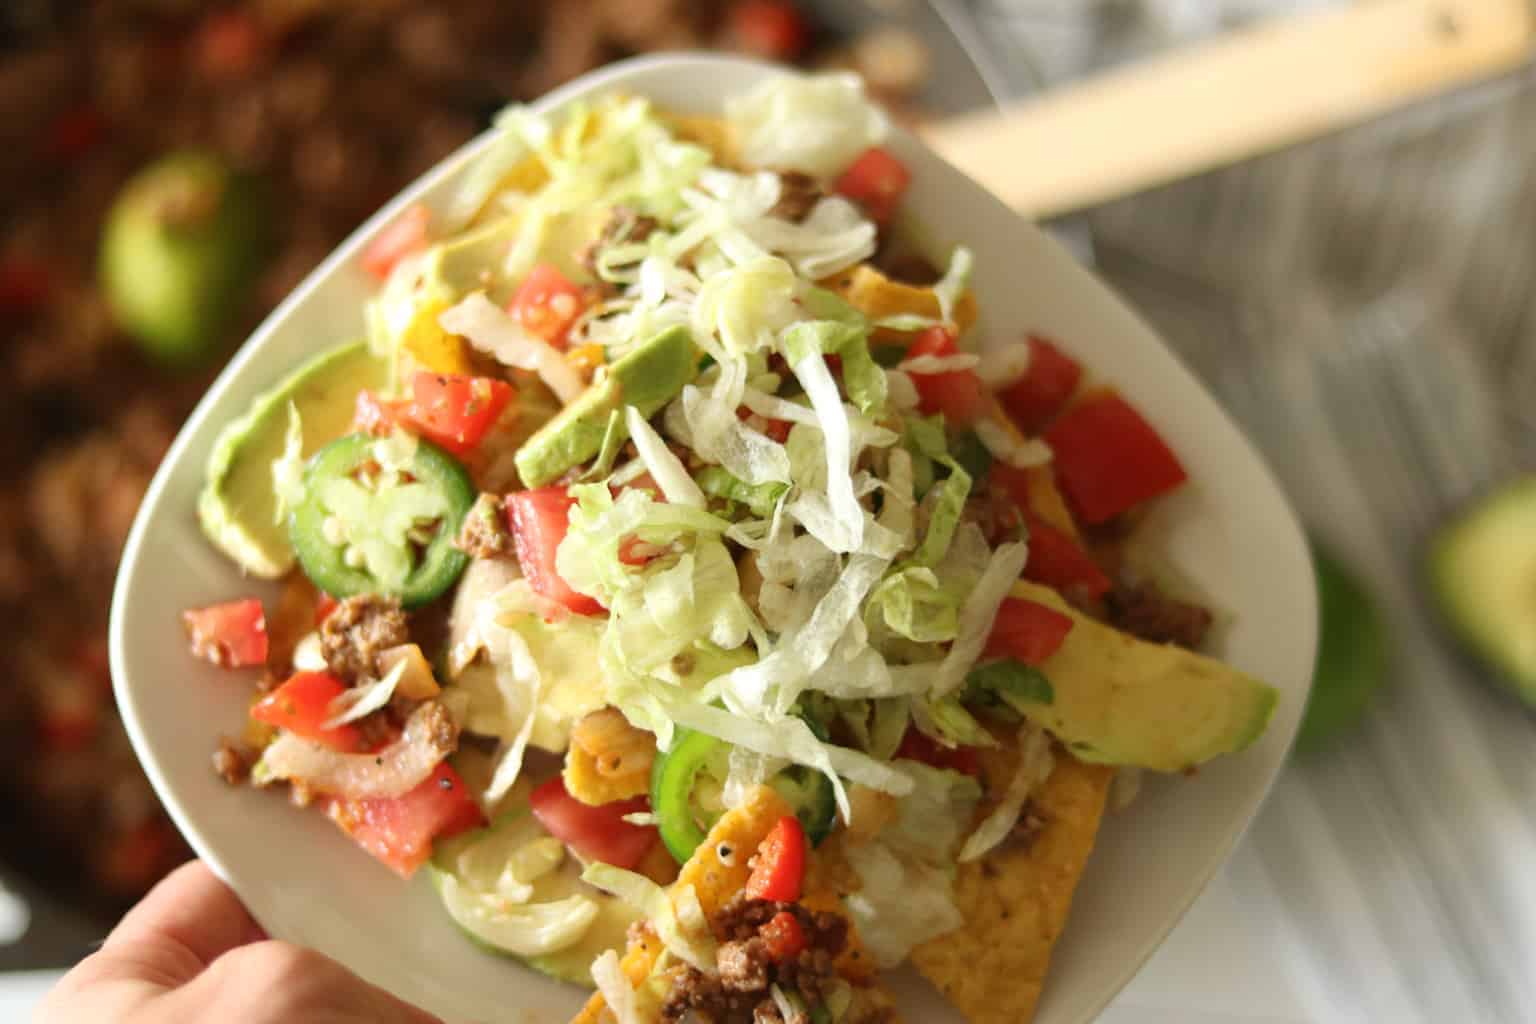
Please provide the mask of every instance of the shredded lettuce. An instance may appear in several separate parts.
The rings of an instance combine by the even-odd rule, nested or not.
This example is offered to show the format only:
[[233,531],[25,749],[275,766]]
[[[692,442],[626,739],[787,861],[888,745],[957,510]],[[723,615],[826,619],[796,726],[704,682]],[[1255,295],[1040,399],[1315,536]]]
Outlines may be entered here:
[[705,497],[676,454],[669,449],[656,431],[635,406],[625,406],[625,414],[629,435],[648,471],[659,487],[668,502],[703,509],[706,505]]
[[589,469],[582,475],[581,479],[588,482],[600,480],[608,476],[612,471],[614,464],[623,445],[628,438],[625,426],[625,418],[619,409],[613,409],[610,413],[599,452]]
[[491,355],[505,365],[536,372],[563,403],[569,403],[581,394],[585,385],[575,367],[547,342],[528,331],[508,314],[490,301],[483,292],[475,292],[439,316],[439,323],[445,331],[465,337],[477,349]]
[[1053,770],[1055,762],[1051,737],[1041,728],[1027,722],[1021,727],[1018,738],[1019,762],[1000,802],[976,828],[959,853],[958,860],[963,863],[976,860],[988,853],[1007,837],[1017,822],[1024,806],[1032,794],[1046,782]]
[[927,567],[937,565],[947,554],[964,510],[972,485],[972,478],[957,462],[947,456],[939,460],[951,470],[949,476],[930,490],[923,500],[929,514],[928,529],[920,545],[911,558],[911,564]]
[[597,957],[591,965],[590,971],[594,984],[617,1024],[648,1024],[647,1019],[641,1016],[636,993],[622,969],[617,951],[610,948]]
[[849,847],[845,855],[861,881],[861,888],[845,897],[845,905],[868,950],[879,968],[892,968],[904,961],[915,946],[962,927],[965,921],[954,901],[949,873],[942,868],[899,858],[886,844],[876,841]]
[[953,323],[955,310],[960,298],[968,287],[974,264],[974,256],[969,248],[962,245],[953,250],[949,264],[941,280],[934,285],[933,292],[940,305],[941,319],[948,323]]
[[747,484],[719,466],[707,466],[696,475],[696,482],[704,493],[720,498],[741,503],[759,517],[766,518],[772,515],[780,499],[788,490],[788,484],[771,482],[757,485]]
[[850,73],[832,73],[815,75],[788,74],[768,80],[747,93],[727,100],[725,107],[727,120],[740,146],[740,156],[750,166],[799,170],[818,177],[829,177],[845,169],[860,153],[883,140],[888,129],[887,120],[865,97],[861,78]]
[[934,696],[940,698],[951,694],[960,687],[983,650],[998,609],[1014,583],[1022,573],[1028,554],[1028,545],[1022,541],[1001,545],[993,552],[986,569],[961,608],[957,636],[937,671],[932,688]]
[[715,954],[716,942],[705,919],[693,886],[684,884],[673,886],[672,896],[649,878],[602,862],[595,862],[587,866],[582,875],[584,881],[608,892],[638,910],[656,929],[659,938],[670,953],[704,973],[712,975],[717,973]]
[[387,705],[391,699],[408,666],[407,659],[400,659],[381,679],[349,688],[336,696],[327,709],[333,716],[323,723],[323,728],[330,729],[358,720]]
[[303,499],[303,435],[301,417],[296,404],[290,400],[287,405],[288,420],[282,455],[272,463],[271,470],[275,498],[274,523],[280,525],[285,522],[289,512]]

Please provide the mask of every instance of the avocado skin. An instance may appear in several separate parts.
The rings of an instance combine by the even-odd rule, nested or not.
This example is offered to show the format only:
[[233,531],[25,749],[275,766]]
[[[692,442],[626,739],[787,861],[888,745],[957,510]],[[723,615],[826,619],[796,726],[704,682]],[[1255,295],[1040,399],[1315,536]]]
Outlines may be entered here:
[[100,270],[103,290],[119,323],[156,360],[171,367],[193,367],[216,355],[220,334],[243,299],[270,248],[269,201],[257,179],[237,171],[214,153],[191,150],[173,153],[150,164],[129,181],[109,211],[101,243]]
[[1493,681],[1529,707],[1536,708],[1536,476],[1526,476],[1505,484],[1472,505],[1436,532],[1430,543],[1425,568],[1428,590],[1441,618],[1468,652],[1489,670]]
[[1296,742],[1296,751],[1305,753],[1322,747],[1360,721],[1370,701],[1386,677],[1387,661],[1386,627],[1372,599],[1356,579],[1326,550],[1314,543],[1312,550],[1319,595],[1319,643],[1313,685]]
[[210,452],[197,508],[199,523],[208,539],[252,576],[277,579],[293,566],[294,556],[286,526],[275,521],[276,499],[269,467],[283,453],[290,400],[298,408],[304,431],[303,451],[307,456],[348,429],[358,391],[383,387],[388,381],[388,363],[371,355],[366,342],[359,341],[321,352],[297,369],[274,388],[260,395],[245,414],[225,425]]
[[1022,580],[1013,587],[1012,596],[1043,604],[1071,617],[1074,625],[1060,648],[1039,666],[1054,689],[1054,701],[1020,708],[1031,720],[1058,737],[1079,760],[1092,763],[1132,766],[1167,772],[1181,772],[1218,756],[1243,750],[1264,734],[1280,696],[1274,688],[1210,657],[1176,646],[1145,642],[1087,617],[1067,604],[1053,589]]
[[[650,417],[692,380],[698,370],[691,334],[685,326],[674,326],[648,340],[608,367],[608,372],[527,440],[514,459],[521,479],[528,488],[539,487],[555,479],[573,467],[595,456],[601,448],[611,412],[627,405],[635,406],[643,416]],[[621,420],[619,427],[626,439],[628,433]]]

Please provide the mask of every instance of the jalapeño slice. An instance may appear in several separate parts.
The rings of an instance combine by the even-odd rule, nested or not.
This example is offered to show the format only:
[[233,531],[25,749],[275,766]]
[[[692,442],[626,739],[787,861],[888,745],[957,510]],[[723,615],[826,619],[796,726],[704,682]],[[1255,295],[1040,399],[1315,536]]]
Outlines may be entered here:
[[424,440],[403,448],[398,441],[353,433],[330,443],[313,456],[303,476],[303,496],[290,518],[290,538],[303,571],[318,588],[340,599],[368,592],[398,597],[407,608],[422,605],[444,593],[465,569],[469,557],[453,544],[476,493],[465,470],[450,454]]
[[[730,745],[703,733],[678,727],[671,750],[655,759],[651,780],[651,803],[664,844],[678,862],[685,863],[704,839],[706,830],[724,808],[707,806],[708,801],[700,799],[704,791],[723,782]],[[830,833],[836,817],[836,803],[832,784],[823,774],[796,764],[785,769],[767,782],[789,803],[814,847]]]

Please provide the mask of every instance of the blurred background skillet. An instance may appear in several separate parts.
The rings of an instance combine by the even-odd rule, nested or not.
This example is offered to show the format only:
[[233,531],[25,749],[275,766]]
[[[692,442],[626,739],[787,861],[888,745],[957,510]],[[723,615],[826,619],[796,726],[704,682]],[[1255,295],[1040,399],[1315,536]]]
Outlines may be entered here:
[[[0,7],[0,431],[0,812],[0,971],[72,964],[128,904],[188,854],[142,776],[112,708],[104,645],[109,592],[122,542],[148,480],[181,420],[236,346],[275,303],[382,201],[477,132],[507,102],[534,97],[598,64],[647,49],[737,49],[808,65],[856,67],[900,117],[974,110],[1020,92],[1030,76],[1020,61],[988,63],[955,6],[895,0],[733,0],[555,0],[537,5],[487,0],[251,0],[211,4],[190,0],[15,0]],[[121,298],[153,291],[159,299],[127,308]]]

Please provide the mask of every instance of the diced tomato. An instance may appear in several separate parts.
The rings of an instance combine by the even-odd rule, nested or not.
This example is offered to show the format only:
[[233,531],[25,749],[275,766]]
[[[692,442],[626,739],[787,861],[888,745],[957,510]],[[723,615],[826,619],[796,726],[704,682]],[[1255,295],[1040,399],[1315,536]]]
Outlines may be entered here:
[[1089,597],[1099,597],[1111,590],[1112,582],[1091,556],[1068,535],[1026,510],[1025,520],[1029,533],[1029,555],[1023,575],[1027,579],[1048,585],[1060,591],[1076,590]]
[[459,456],[466,455],[478,445],[513,398],[515,391],[509,383],[491,378],[466,375],[449,375],[420,371],[412,377],[411,396],[393,415],[408,428]]
[[[924,414],[942,413],[950,426],[963,427],[973,424],[983,416],[987,408],[988,398],[984,385],[975,372],[967,369],[932,374],[912,373],[911,377],[919,396],[919,407]],[[908,349],[907,359],[928,355],[942,358],[957,354],[958,350],[954,334],[945,327],[931,327],[919,333]]]
[[858,203],[876,224],[885,224],[894,216],[910,184],[912,174],[900,160],[883,148],[872,147],[859,156],[836,181],[833,191]]
[[50,276],[44,265],[21,260],[8,260],[0,263],[0,316],[28,314],[37,310],[45,303],[51,290]]
[[355,753],[364,749],[363,737],[356,725],[350,723],[326,729],[324,723],[334,716],[331,704],[347,687],[335,676],[322,672],[298,672],[252,707],[250,717],[256,721],[288,730],[296,735],[345,753]]
[[1030,357],[1026,373],[998,394],[1002,404],[1016,424],[1027,435],[1036,435],[1058,413],[1075,391],[1082,377],[1082,366],[1050,342],[1038,336],[1029,336]]
[[334,597],[322,591],[318,597],[315,609],[315,627],[320,626],[339,605],[339,601]]
[[904,736],[895,756],[899,758],[914,760],[932,767],[954,771],[974,777],[980,774],[979,758],[975,747],[947,747],[914,728],[909,728]]
[[561,777],[557,776],[532,791],[529,800],[531,811],[545,829],[585,859],[601,861],[627,870],[637,866],[659,838],[655,827],[633,825],[623,819],[625,815],[646,812],[650,807],[646,796],[597,806],[582,803],[569,794]]
[[266,35],[258,19],[252,12],[239,8],[229,8],[210,13],[199,26],[194,43],[193,55],[198,69],[209,78],[232,80],[245,77],[257,69],[263,61],[268,49]]
[[737,43],[743,50],[769,59],[785,61],[793,59],[803,52],[809,41],[809,29],[800,11],[788,0],[742,0],[732,9],[730,19],[731,31]]
[[520,285],[509,304],[509,312],[529,330],[562,351],[566,348],[567,333],[582,312],[585,304],[585,297],[581,289],[564,276],[558,268],[548,263],[534,266]]
[[401,876],[409,878],[431,855],[433,842],[482,825],[485,820],[480,808],[460,777],[447,762],[441,762],[426,780],[400,797],[349,801],[332,799],[327,806],[328,815],[362,847]]
[[1010,597],[1004,599],[998,611],[984,651],[986,657],[1010,657],[1027,665],[1039,665],[1057,651],[1073,627],[1073,618],[1054,609],[1030,600]]
[[366,246],[361,257],[362,266],[371,275],[381,281],[385,280],[402,259],[426,249],[431,213],[425,206],[417,204],[408,208],[394,221],[382,229]]
[[1176,456],[1146,420],[1119,395],[1107,392],[1078,402],[1050,427],[1044,437],[1053,451],[1055,471],[1065,494],[1082,520],[1091,524],[1103,523],[1143,502],[1179,487],[1188,478]]
[[95,147],[106,135],[107,121],[98,108],[90,105],[81,105],[66,111],[51,123],[44,138],[43,155],[53,160],[68,161],[81,157]]
[[260,599],[250,598],[182,612],[183,622],[189,636],[193,655],[226,669],[264,665],[267,657],[269,644],[265,614]]
[[778,821],[759,846],[755,856],[755,865],[744,888],[747,898],[781,902],[795,902],[800,898],[807,860],[807,841],[801,822],[795,816],[785,816]]
[[807,948],[808,942],[798,918],[792,912],[782,911],[759,928],[759,935],[765,942],[769,954],[775,961],[784,962],[792,960]]
[[569,528],[569,510],[576,502],[563,487],[552,486],[509,494],[504,502],[518,560],[523,573],[535,591],[561,604],[578,614],[594,615],[603,612],[603,606],[594,598],[574,590],[560,577],[556,568],[556,553]]

